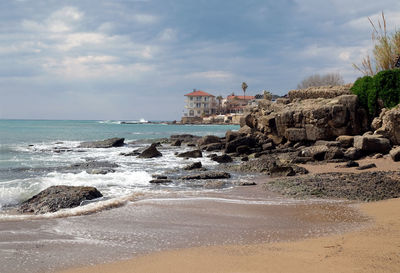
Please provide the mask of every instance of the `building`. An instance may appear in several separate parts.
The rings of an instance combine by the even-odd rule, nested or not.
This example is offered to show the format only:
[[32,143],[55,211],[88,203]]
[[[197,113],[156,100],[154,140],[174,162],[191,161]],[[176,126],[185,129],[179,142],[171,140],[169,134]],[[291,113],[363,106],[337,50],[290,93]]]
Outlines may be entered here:
[[254,100],[254,96],[238,96],[233,93],[231,94],[233,95],[228,96],[224,102],[224,106],[226,110],[226,113],[230,113],[241,114],[244,112],[244,109],[249,103],[250,102]]
[[184,117],[194,118],[195,117],[202,117],[212,115],[216,113],[217,108],[217,104],[214,96],[210,94],[203,91],[198,90],[194,90],[194,91],[185,95],[186,99],[185,101],[186,103]]

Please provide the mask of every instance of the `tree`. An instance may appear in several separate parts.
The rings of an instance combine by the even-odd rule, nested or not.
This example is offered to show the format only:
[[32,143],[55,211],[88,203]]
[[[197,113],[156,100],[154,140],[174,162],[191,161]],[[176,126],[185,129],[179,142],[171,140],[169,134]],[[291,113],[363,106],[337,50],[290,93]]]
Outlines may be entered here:
[[372,76],[376,74],[381,71],[394,69],[397,58],[400,54],[400,31],[396,30],[393,34],[388,34],[386,20],[383,11],[381,15],[382,19],[382,23],[379,19],[375,25],[369,17],[367,17],[372,27],[372,40],[374,45],[372,58],[368,55],[362,59],[361,65],[353,64],[353,67],[361,72],[367,76]]
[[221,112],[221,102],[223,98],[221,95],[217,96],[216,98],[218,101],[218,109],[220,115]]
[[247,86],[246,82],[244,82],[242,83],[242,87],[244,94],[244,100],[245,98],[245,94],[247,87],[248,89],[248,84]]
[[344,83],[342,76],[338,73],[329,73],[324,75],[316,74],[312,75],[306,78],[300,83],[297,86],[298,89],[303,89],[314,86],[341,85],[345,84]]

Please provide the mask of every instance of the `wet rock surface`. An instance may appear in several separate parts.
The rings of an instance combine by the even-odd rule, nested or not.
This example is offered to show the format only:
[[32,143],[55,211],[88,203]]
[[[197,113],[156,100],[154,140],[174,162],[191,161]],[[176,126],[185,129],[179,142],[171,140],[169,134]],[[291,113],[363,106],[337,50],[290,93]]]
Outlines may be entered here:
[[79,145],[78,148],[103,148],[120,147],[124,145],[124,138],[110,138],[112,139],[108,139],[100,141],[84,142]]
[[92,187],[85,187],[63,186],[52,186],[42,191],[38,194],[27,200],[22,203],[18,209],[19,212],[24,213],[42,214],[46,213],[55,212],[61,209],[68,208],[73,208],[79,206],[82,202],[86,200],[90,200],[102,197],[102,195],[96,188]]
[[267,189],[279,192],[286,195],[293,196],[301,198],[306,197],[317,197],[322,198],[326,197],[333,198],[344,198],[352,200],[373,201],[400,197],[400,172],[381,172],[345,173],[332,173],[308,175],[296,177],[274,179],[268,182],[265,186]]
[[191,150],[193,151],[184,152],[177,155],[177,157],[188,158],[200,158],[202,157],[202,153],[201,150]]
[[150,158],[161,157],[162,155],[162,153],[158,151],[156,147],[159,145],[157,143],[153,143],[138,156],[140,158]]
[[180,179],[187,180],[194,180],[211,179],[226,179],[231,177],[231,175],[229,173],[225,172],[205,172],[207,173],[202,173],[184,176]]

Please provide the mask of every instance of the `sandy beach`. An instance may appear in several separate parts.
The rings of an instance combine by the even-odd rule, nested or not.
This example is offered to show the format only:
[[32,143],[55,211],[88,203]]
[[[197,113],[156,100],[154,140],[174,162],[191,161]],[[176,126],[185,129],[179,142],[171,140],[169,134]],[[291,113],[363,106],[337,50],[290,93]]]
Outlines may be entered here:
[[203,247],[161,252],[139,257],[125,261],[67,270],[61,273],[79,273],[112,272],[122,273],[131,272],[250,272],[381,272],[398,272],[400,268],[400,199],[392,199],[373,203],[363,204],[359,207],[362,212],[373,218],[374,223],[370,226],[361,230],[340,235],[330,236],[291,242],[262,244],[239,246],[223,246]]

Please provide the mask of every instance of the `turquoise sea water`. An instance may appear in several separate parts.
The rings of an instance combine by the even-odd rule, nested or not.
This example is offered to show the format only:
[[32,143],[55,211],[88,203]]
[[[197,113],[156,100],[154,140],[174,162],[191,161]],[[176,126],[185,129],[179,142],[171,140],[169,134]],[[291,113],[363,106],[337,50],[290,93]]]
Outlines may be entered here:
[[[109,198],[119,197],[139,191],[152,189],[148,182],[151,178],[151,174],[164,172],[179,168],[184,164],[191,163],[186,160],[176,157],[175,153],[190,149],[189,147],[176,148],[165,145],[159,149],[163,154],[163,158],[153,159],[140,159],[136,157],[127,157],[119,155],[139,148],[143,148],[156,139],[167,138],[174,134],[213,135],[223,136],[227,130],[236,130],[239,126],[229,125],[172,125],[153,123],[140,123],[124,124],[119,121],[24,120],[0,120],[0,209],[13,206],[28,198],[49,186],[56,185],[75,185],[96,186]],[[90,174],[84,171],[76,172],[66,171],[62,168],[75,163],[83,163],[89,161],[105,161],[119,164],[115,172],[104,175],[98,175]],[[107,149],[78,149],[80,142],[102,140],[113,137],[125,137],[125,143],[136,142],[123,147]],[[215,163],[205,157],[201,159],[203,165],[212,167]],[[178,182],[168,187],[182,187]],[[68,150],[68,152],[54,152],[58,149]]]

